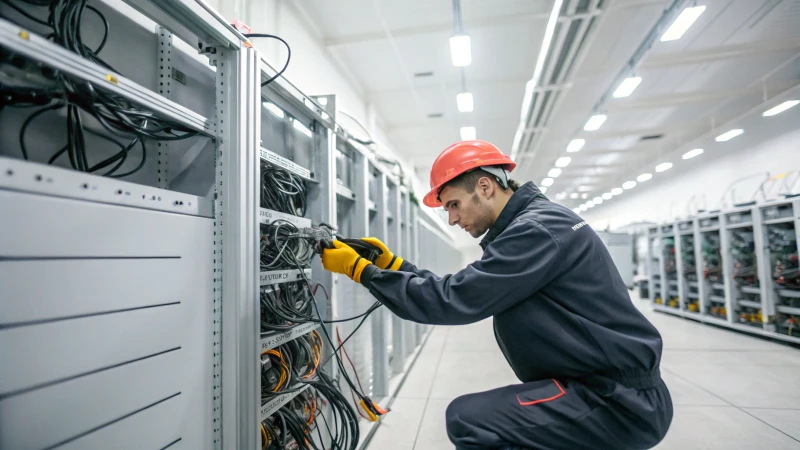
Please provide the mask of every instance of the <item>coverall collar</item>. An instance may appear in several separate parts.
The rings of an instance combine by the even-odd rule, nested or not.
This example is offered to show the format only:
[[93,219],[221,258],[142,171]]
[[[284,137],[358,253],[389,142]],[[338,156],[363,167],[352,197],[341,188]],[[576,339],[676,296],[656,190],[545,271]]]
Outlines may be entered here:
[[506,205],[503,209],[495,222],[480,242],[480,246],[485,250],[487,246],[499,236],[510,224],[517,215],[532,201],[538,197],[546,198],[537,187],[531,182],[527,182],[514,192]]

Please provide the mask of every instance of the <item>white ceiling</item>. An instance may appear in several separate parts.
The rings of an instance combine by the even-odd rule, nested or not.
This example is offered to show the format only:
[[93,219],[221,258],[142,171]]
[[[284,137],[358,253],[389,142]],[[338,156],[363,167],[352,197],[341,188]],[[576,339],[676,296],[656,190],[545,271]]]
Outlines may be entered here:
[[[571,20],[592,20],[587,41],[575,59],[575,65],[561,85],[560,96],[535,143],[520,150],[518,179],[540,182],[574,137],[588,140],[581,152],[569,154],[573,160],[549,190],[549,197],[581,191],[596,196],[651,168],[661,155],[667,153],[763,102],[765,93],[770,98],[800,82],[800,0],[696,0],[708,9],[679,41],[654,43],[635,73],[644,80],[630,98],[612,99],[602,107],[609,120],[596,132],[581,130],[599,99],[613,87],[612,83],[673,0],[565,0],[560,23],[567,27]],[[448,39],[453,33],[453,15],[450,0],[408,0],[400,3],[375,0],[297,0],[324,36],[328,49],[360,80],[394,144],[415,166],[420,180],[427,180],[430,164],[442,149],[459,139],[460,126],[475,125],[478,138],[487,140],[510,152],[519,121],[525,83],[532,77],[553,0],[462,0],[463,29],[471,36],[473,64],[465,69],[467,89],[474,94],[475,112],[458,113],[455,97],[461,90],[461,71],[451,65]],[[640,141],[642,136],[664,134],[660,140]],[[573,208],[581,201],[566,199],[562,202]],[[433,72],[431,77],[414,77],[419,72]],[[435,113],[443,114],[442,118],[428,118]],[[547,78],[538,84],[547,88]]]

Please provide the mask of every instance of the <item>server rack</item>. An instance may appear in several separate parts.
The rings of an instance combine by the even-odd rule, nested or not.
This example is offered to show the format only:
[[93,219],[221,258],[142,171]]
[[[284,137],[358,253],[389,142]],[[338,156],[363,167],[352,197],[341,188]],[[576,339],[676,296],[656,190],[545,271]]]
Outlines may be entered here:
[[650,300],[655,304],[660,305],[664,304],[664,296],[662,292],[661,246],[660,227],[649,227],[647,230],[647,262],[646,264],[648,276],[648,292]]
[[[678,228],[678,253],[685,256],[689,241],[693,242],[695,255],[697,284],[697,312],[683,305],[691,305],[695,300],[694,285],[690,279],[684,283],[679,278],[680,309],[676,310],[660,303],[658,297],[651,297],[656,310],[738,330],[800,344],[800,334],[796,326],[800,323],[800,271],[798,265],[798,231],[800,227],[800,200],[794,197],[737,207],[728,210],[706,213],[695,218],[661,226],[659,230],[651,229],[648,235],[649,242],[656,241],[656,231],[662,233],[674,227]],[[661,259],[657,272],[666,273],[668,264]],[[686,267],[686,258],[678,258],[679,266]],[[659,278],[651,272],[651,280]]]
[[[0,355],[7,363],[0,371],[0,448],[106,448],[111,440],[129,448],[261,448],[260,422],[291,401],[295,391],[261,402],[260,354],[322,329],[315,323],[303,323],[281,332],[261,332],[260,296],[310,278],[328,291],[330,299],[316,304],[324,318],[349,317],[372,302],[367,291],[322,269],[318,257],[308,268],[260,268],[260,227],[282,220],[301,226],[326,222],[348,235],[376,235],[411,261],[435,259],[430,267],[440,273],[457,270],[460,256],[447,237],[421,218],[400,178],[336,124],[335,96],[307,96],[283,78],[262,86],[275,72],[244,37],[200,0],[128,0],[91,4],[104,13],[110,25],[109,49],[133,49],[108,53],[107,60],[129,78],[43,39],[39,28],[0,19],[1,70],[33,84],[43,80],[30,69],[45,68],[114,95],[197,134],[183,141],[148,141],[151,157],[140,172],[124,181],[65,168],[67,162],[45,163],[61,137],[53,128],[64,116],[49,118],[29,138],[30,162],[21,159],[11,131],[22,125],[24,116],[5,110],[0,138],[0,204],[4,212],[0,242],[0,280],[5,296],[0,305]],[[368,379],[366,392],[380,402],[389,402],[423,341],[427,328],[374,313],[349,346],[357,370]],[[306,218],[261,207],[261,167],[279,167],[304,180],[309,191]],[[86,143],[93,157],[105,157],[109,152],[90,135]],[[21,23],[24,19],[0,4],[0,11]],[[100,30],[86,30],[86,39],[101,39]],[[392,342],[392,374],[388,359],[387,342]],[[48,422],[47,433],[30,428]],[[364,424],[363,440],[373,428]],[[434,257],[419,248],[442,252]]]

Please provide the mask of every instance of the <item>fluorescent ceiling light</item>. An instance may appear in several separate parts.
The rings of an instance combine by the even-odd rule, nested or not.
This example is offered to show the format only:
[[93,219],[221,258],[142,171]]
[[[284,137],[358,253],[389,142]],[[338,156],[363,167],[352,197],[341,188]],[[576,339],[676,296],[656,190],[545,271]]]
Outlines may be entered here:
[[607,119],[607,115],[601,114],[599,115],[595,115],[590,118],[584,126],[584,130],[589,131],[594,131],[599,129]]
[[615,196],[623,193],[623,189],[621,188],[615,188],[611,190],[611,194]]
[[705,10],[706,6],[698,6],[694,7],[689,7],[684,9],[672,24],[661,37],[661,42],[671,41],[680,39]]
[[634,181],[626,181],[622,186],[622,188],[627,190],[635,187],[637,183]]
[[588,194],[587,193],[583,193],[581,196],[582,199],[586,199],[588,198]]
[[571,161],[571,157],[561,157],[555,162],[555,166],[558,167],[562,168],[568,166]]
[[586,211],[588,208],[589,207],[585,204],[583,204],[579,206],[580,211]]
[[657,165],[655,168],[656,172],[663,172],[672,168],[673,164],[668,162]]
[[639,85],[643,79],[640,77],[629,77],[624,80],[618,87],[613,94],[614,98],[622,98],[630,96],[633,92]]
[[577,193],[574,193],[570,194],[569,198],[572,199],[576,199],[578,198],[578,194]]
[[300,122],[297,120],[293,120],[293,127],[300,132],[308,137],[312,137],[312,132]]
[[699,149],[694,149],[689,151],[682,155],[682,159],[686,160],[697,156],[703,153],[705,151],[702,149],[697,148]]
[[541,187],[539,188],[541,193],[543,193],[543,194],[547,192],[547,187]]
[[597,205],[602,204],[603,202],[603,198],[601,197],[595,197],[593,200],[593,202]]
[[761,116],[768,117],[774,116],[783,112],[799,104],[800,104],[800,101],[796,100],[790,100],[792,101],[787,101],[780,104],[764,112]]
[[285,114],[283,110],[281,108],[274,104],[270,102],[263,102],[262,105],[269,111],[274,115],[282,119],[285,118]]
[[607,200],[611,199],[613,195],[609,192],[602,194],[602,198],[605,200]]
[[591,200],[586,203],[586,205],[590,208],[591,208],[595,206],[595,202],[592,200]]
[[650,173],[644,173],[640,175],[639,175],[636,180],[639,182],[644,182],[649,180],[652,179],[652,174]]
[[548,173],[548,177],[555,178],[557,178],[562,172],[562,170],[558,168],[552,168]]
[[744,133],[742,129],[734,129],[716,137],[715,140],[718,142],[725,142],[730,140]]
[[471,56],[471,50],[470,37],[467,35],[455,35],[450,38],[450,45],[452,62],[455,67],[461,67],[468,66],[472,63]]
[[554,183],[554,179],[552,178],[544,178],[541,183],[541,186],[549,187],[550,186]]
[[568,144],[567,148],[567,152],[577,152],[581,150],[585,144],[586,141],[583,139],[574,139]]
[[471,140],[475,140],[476,138],[476,131],[475,127],[470,126],[468,127],[462,127],[460,128],[460,132],[461,140],[464,141]]
[[578,207],[575,208],[574,207],[572,211],[577,214],[579,214],[581,211],[582,210]]
[[464,92],[457,94],[457,100],[458,110],[461,112],[472,112],[474,107],[473,102],[473,95],[468,92]]

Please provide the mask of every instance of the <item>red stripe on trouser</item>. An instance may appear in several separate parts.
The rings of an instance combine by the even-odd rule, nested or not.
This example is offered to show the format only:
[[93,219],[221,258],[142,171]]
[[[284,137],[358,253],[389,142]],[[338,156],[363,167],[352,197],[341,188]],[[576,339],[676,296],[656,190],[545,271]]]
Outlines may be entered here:
[[536,400],[534,401],[524,402],[520,399],[518,395],[517,396],[518,403],[522,406],[529,406],[551,401],[556,399],[565,395],[566,393],[559,383],[554,379],[551,381],[553,381],[559,389],[561,393],[559,393],[554,396],[548,398]]

